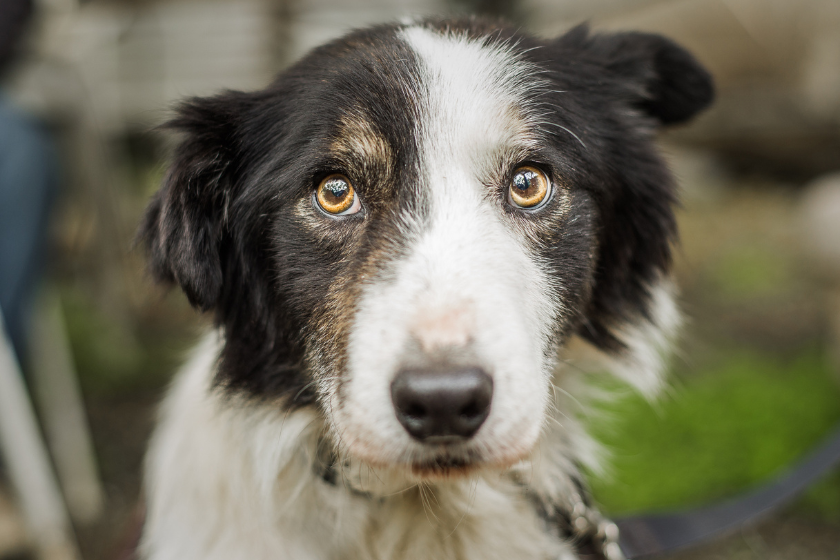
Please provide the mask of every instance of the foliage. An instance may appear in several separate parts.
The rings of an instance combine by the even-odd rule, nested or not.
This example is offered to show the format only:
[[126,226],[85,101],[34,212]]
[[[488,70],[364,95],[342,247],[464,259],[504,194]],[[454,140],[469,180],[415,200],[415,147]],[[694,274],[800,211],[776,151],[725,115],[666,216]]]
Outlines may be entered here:
[[[840,423],[840,392],[825,355],[818,350],[810,350],[791,360],[783,360],[741,348],[723,356],[717,364],[684,380],[672,395],[654,404],[636,395],[626,394],[613,402],[601,404],[607,414],[592,415],[591,424],[594,432],[613,454],[612,475],[592,479],[595,497],[610,514],[673,508],[711,502],[737,493],[771,478],[793,463]],[[834,477],[814,488],[806,497],[801,507],[832,517],[840,517],[840,478]]]

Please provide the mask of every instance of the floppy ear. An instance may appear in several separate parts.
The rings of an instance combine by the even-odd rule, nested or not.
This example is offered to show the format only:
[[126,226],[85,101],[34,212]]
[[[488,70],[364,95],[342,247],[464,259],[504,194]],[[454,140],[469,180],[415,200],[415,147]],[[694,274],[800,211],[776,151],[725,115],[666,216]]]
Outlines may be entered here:
[[685,122],[710,105],[714,99],[714,86],[712,76],[689,52],[674,42],[660,35],[634,32],[590,34],[587,25],[580,25],[559,39],[558,43],[570,46],[574,44],[586,51],[587,55],[613,75],[625,87],[630,103],[665,126]]
[[[230,388],[243,389],[253,395],[286,395],[292,397],[289,406],[300,406],[314,402],[315,393],[309,378],[302,373],[302,349],[297,340],[298,329],[294,328],[282,302],[273,299],[271,259],[264,256],[267,226],[272,209],[266,200],[272,198],[271,192],[247,191],[248,172],[275,141],[265,129],[283,120],[279,113],[262,112],[259,118],[252,118],[255,109],[276,93],[263,91],[251,93],[229,92],[213,97],[192,99],[179,107],[177,116],[165,126],[183,134],[161,188],[149,205],[137,236],[149,254],[150,270],[157,280],[179,284],[193,306],[205,311],[213,309],[217,323],[225,327],[225,340],[216,374],[216,383]],[[262,149],[254,147],[262,138]]]
[[224,275],[220,247],[226,234],[224,216],[236,179],[238,125],[241,115],[243,93],[228,92],[214,97],[193,99],[181,105],[175,118],[164,127],[186,134],[177,149],[161,188],[151,201],[140,226],[138,237],[148,251],[151,272],[158,281],[179,283],[193,306],[206,310],[213,308],[221,294]]

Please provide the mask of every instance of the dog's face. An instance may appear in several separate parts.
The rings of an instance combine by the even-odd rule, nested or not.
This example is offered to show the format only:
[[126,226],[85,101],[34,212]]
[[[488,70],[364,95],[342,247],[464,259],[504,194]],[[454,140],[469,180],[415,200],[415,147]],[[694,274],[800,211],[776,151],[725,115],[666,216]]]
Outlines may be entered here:
[[552,42],[543,42],[473,21],[386,26],[355,33],[315,51],[256,94],[232,92],[186,103],[172,125],[186,133],[164,185],[150,207],[142,229],[157,277],[179,283],[195,306],[214,310],[226,339],[217,377],[221,387],[285,406],[320,406],[335,442],[351,456],[376,465],[404,467],[423,477],[510,465],[529,453],[545,423],[558,347],[576,333],[609,353],[628,353],[621,334],[630,325],[653,321],[651,290],[668,272],[674,227],[672,181],[651,143],[656,125],[685,121],[710,102],[712,94],[709,76],[686,52],[663,38],[639,34],[591,36],[581,27]]

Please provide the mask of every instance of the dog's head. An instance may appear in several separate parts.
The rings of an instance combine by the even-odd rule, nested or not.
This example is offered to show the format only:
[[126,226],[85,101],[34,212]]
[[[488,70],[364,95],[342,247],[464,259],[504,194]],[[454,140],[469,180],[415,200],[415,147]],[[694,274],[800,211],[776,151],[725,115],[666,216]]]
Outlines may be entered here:
[[225,390],[294,406],[320,406],[334,437],[348,454],[372,464],[408,467],[420,476],[511,464],[530,452],[544,424],[558,348],[576,334],[607,353],[633,359],[629,327],[657,328],[653,288],[669,273],[671,244],[675,236],[673,181],[652,143],[658,126],[683,122],[708,105],[713,95],[710,77],[689,54],[665,38],[639,33],[592,35],[582,26],[553,41],[542,41],[472,20],[459,23],[423,22],[361,30],[312,52],[261,92],[230,92],[186,102],[170,125],[185,134],[160,192],[153,199],[141,230],[156,277],[180,284],[195,307],[213,311],[226,339],[216,379]]

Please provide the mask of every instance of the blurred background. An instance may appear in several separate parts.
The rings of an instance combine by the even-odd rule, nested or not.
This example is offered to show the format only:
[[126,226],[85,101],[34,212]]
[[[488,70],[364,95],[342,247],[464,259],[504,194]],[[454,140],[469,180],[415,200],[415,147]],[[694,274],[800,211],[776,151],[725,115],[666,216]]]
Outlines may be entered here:
[[[48,445],[48,465],[58,481],[37,505],[23,503],[11,480],[40,471],[37,466],[15,468],[7,456],[0,459],[0,559],[51,558],[118,559],[136,524],[142,458],[157,402],[183,355],[209,325],[178,292],[157,288],[144,273],[143,254],[131,249],[134,231],[146,202],[159,184],[171,139],[157,129],[178,99],[220,90],[259,88],[308,49],[350,29],[411,14],[482,14],[502,17],[547,38],[586,20],[597,30],[629,29],[664,33],[690,49],[714,73],[720,93],[715,107],[689,126],[661,134],[661,143],[681,182],[683,206],[679,214],[682,237],[677,273],[688,321],[673,367],[671,389],[654,405],[629,393],[589,420],[614,456],[610,474],[591,477],[595,496],[608,515],[696,505],[723,499],[773,478],[840,425],[840,2],[833,0],[341,0],[0,0],[0,146],[0,182],[5,154],[31,144],[43,191],[32,204],[47,233],[32,242],[40,255],[13,301],[29,303],[17,318],[4,311],[38,419],[37,433]],[[840,559],[840,472],[835,471],[791,506],[758,525],[699,549],[673,557],[683,559]],[[4,227],[22,217],[16,197],[0,194],[0,250]],[[42,544],[51,527],[72,527],[50,547]],[[27,430],[14,427],[3,436],[7,443]],[[16,11],[13,5],[31,4],[31,17]],[[65,504],[68,516],[52,511]]]

